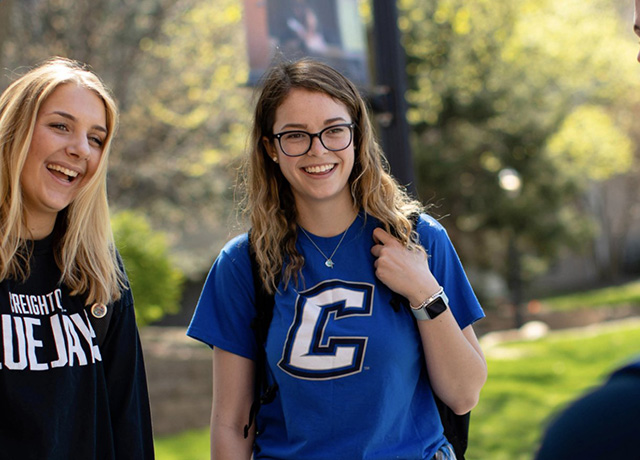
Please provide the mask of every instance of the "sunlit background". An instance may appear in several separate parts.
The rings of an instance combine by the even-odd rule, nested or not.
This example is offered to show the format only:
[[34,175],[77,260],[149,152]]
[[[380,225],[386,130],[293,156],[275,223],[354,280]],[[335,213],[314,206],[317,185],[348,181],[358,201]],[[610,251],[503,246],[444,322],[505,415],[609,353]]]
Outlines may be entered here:
[[[397,0],[399,30],[406,55],[407,101],[414,183],[408,184],[448,230],[488,316],[476,326],[489,361],[489,380],[472,417],[468,459],[531,459],[547,421],[570,400],[603,381],[606,375],[640,351],[640,324],[633,318],[640,313],[640,65],[635,61],[639,46],[632,30],[632,1],[607,0]],[[55,54],[88,62],[114,92],[121,109],[121,124],[110,165],[109,186],[114,230],[132,281],[146,353],[159,460],[207,458],[211,379],[210,351],[183,337],[207,270],[227,239],[247,228],[238,213],[234,191],[237,167],[245,150],[252,103],[242,0],[0,0],[0,91],[29,66]],[[362,0],[358,4],[368,43],[376,34],[371,2]]]

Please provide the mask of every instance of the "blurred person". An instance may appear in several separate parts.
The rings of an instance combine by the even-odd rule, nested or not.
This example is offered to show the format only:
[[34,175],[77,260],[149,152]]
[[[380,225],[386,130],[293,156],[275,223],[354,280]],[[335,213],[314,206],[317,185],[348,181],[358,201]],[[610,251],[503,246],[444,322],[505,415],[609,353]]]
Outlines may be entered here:
[[[474,408],[487,375],[486,361],[471,325],[484,315],[446,231],[436,220],[423,212],[414,227],[412,217],[424,210],[390,176],[384,155],[376,141],[364,101],[353,84],[333,68],[310,59],[274,65],[265,75],[255,110],[249,155],[244,171],[247,210],[252,230],[229,241],[214,262],[187,333],[213,348],[214,377],[211,434],[211,459],[262,459],[455,459],[454,451],[444,435],[434,394],[460,415]],[[266,377],[275,392],[271,403],[263,404],[252,426],[250,414],[255,392],[258,357],[262,350],[251,326],[256,316],[256,296],[249,245],[254,248],[261,284],[274,296],[275,304],[266,341]],[[393,308],[390,303],[396,294],[408,300],[404,308]]]
[[328,46],[322,34],[319,29],[319,22],[316,13],[307,5],[305,0],[294,0],[292,7],[292,16],[287,19],[286,23],[288,28],[292,31],[302,44],[301,48],[305,50],[309,54],[322,54],[327,51]]
[[351,57],[351,53],[334,44],[329,43],[322,30],[322,24],[317,12],[309,6],[307,0],[290,0],[289,9],[285,9],[288,14],[281,30],[279,29],[280,51],[283,55],[293,59],[298,59],[304,57],[309,57],[321,59],[338,59]]
[[[0,457],[11,459],[83,460],[100,459],[154,459],[154,452],[146,378],[130,289],[112,238],[106,190],[107,160],[118,121],[118,112],[114,99],[98,76],[81,63],[63,58],[52,58],[32,69],[9,85],[0,97],[0,312],[1,316],[0,393],[2,408],[0,419]],[[102,318],[106,333],[100,342],[93,322]]]
[[[613,373],[602,386],[589,392],[571,403],[552,419],[545,432],[535,460],[608,459],[640,459],[640,441],[638,437],[640,430],[640,357]],[[634,25],[634,33],[640,38],[640,0],[635,0]],[[637,58],[640,63],[640,53]]]
[[636,360],[613,373],[604,385],[592,391],[575,401],[553,418],[544,434],[540,448],[536,455],[536,460],[565,460],[578,459],[583,460],[640,459],[640,441],[638,437],[640,430],[640,360]]

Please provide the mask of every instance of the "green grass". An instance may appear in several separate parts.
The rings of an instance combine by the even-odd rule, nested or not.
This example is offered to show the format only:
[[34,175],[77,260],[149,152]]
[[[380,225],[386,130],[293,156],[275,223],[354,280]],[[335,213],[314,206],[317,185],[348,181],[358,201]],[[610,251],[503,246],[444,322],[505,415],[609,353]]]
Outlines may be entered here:
[[505,343],[485,350],[489,369],[489,379],[482,392],[480,402],[472,413],[470,441],[467,460],[527,460],[532,458],[547,423],[554,414],[572,400],[603,382],[611,371],[640,353],[640,321],[634,321],[625,325],[602,327],[598,330],[591,328],[555,333],[546,338],[531,342]]
[[[489,378],[482,392],[480,402],[472,413],[470,439],[467,460],[531,460],[537,447],[544,428],[552,416],[569,402],[586,391],[600,384],[612,370],[640,353],[640,320],[598,327],[556,332],[542,339],[529,342],[513,342],[485,347],[489,371]],[[201,460],[209,458],[209,435],[207,428],[156,440],[157,460]]]
[[621,285],[587,291],[581,291],[577,293],[573,293],[541,299],[542,304],[546,307],[553,310],[572,310],[582,308],[594,308],[606,306],[633,305],[640,305],[640,281],[635,281]]
[[156,460],[206,460],[210,458],[209,455],[210,446],[209,441],[209,427],[203,429],[188,431],[174,436],[158,438],[155,439],[156,456]]

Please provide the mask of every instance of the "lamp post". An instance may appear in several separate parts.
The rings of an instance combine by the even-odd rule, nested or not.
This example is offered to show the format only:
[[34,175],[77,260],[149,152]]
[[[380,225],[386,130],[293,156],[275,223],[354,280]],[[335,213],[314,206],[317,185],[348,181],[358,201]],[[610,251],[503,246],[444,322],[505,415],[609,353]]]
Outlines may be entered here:
[[414,180],[411,147],[409,141],[409,124],[406,118],[407,104],[405,94],[407,88],[406,75],[406,58],[401,42],[401,35],[398,25],[398,11],[395,1],[383,0],[373,0],[372,7],[373,11],[375,32],[374,39],[378,93],[378,97],[383,101],[379,116],[381,140],[393,174],[402,185],[406,186],[408,191],[412,193],[416,192]]
[[[508,271],[507,280],[511,296],[511,302],[513,307],[515,327],[518,328],[523,325],[522,304],[521,256],[519,248],[515,229],[512,227],[509,232],[507,259],[507,267]],[[522,186],[522,181],[520,175],[515,169],[509,168],[505,168],[498,173],[499,185],[509,198],[513,200],[519,196]]]

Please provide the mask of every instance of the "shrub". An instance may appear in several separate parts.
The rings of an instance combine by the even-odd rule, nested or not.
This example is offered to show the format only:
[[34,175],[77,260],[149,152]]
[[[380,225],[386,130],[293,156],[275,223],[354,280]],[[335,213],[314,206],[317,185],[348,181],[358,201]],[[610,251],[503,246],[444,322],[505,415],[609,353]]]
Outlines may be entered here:
[[123,259],[134,297],[137,321],[140,327],[158,320],[168,313],[178,313],[180,306],[180,301],[184,276],[172,263],[168,250],[168,244],[164,234],[154,231],[145,217],[132,211],[123,211],[113,215],[111,221],[117,247]]

